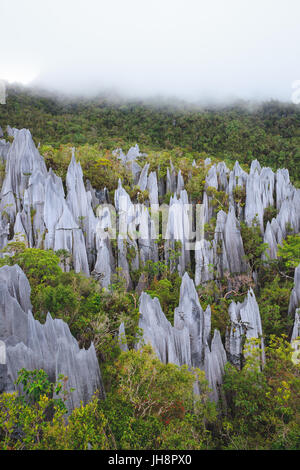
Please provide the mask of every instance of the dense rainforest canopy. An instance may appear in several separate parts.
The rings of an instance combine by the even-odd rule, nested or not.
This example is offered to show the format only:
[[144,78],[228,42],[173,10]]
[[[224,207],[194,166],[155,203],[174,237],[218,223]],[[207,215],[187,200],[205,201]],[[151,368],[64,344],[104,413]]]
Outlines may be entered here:
[[29,128],[36,141],[57,147],[62,144],[82,145],[87,143],[96,144],[102,149],[113,149],[119,146],[126,150],[137,142],[144,151],[181,148],[187,152],[203,152],[223,160],[237,160],[241,163],[250,164],[253,159],[257,158],[263,166],[269,166],[275,169],[284,167],[290,169],[293,181],[300,179],[300,106],[272,101],[261,104],[241,103],[220,108],[198,106],[180,102],[169,103],[158,99],[154,102],[133,101],[129,102],[124,99],[101,96],[93,99],[78,99],[62,98],[12,86],[8,91],[7,104],[0,109],[0,126],[5,127],[8,122],[11,127]]

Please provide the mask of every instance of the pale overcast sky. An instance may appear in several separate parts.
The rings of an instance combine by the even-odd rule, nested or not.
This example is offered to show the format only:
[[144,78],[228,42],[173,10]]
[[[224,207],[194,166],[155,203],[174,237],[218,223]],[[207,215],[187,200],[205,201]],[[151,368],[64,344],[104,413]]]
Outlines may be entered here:
[[300,79],[300,0],[294,0],[61,0],[0,0],[0,77],[11,81],[32,82],[41,86],[65,92],[91,93],[111,88],[135,96],[152,96],[157,94],[195,100],[210,99],[220,100],[230,98],[291,100],[293,82]]

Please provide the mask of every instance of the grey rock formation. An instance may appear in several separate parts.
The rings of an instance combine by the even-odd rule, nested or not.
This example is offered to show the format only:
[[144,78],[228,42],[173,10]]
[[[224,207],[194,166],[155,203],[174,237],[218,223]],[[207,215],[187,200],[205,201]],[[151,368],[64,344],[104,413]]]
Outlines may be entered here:
[[170,200],[166,232],[165,255],[167,261],[168,259],[169,248],[174,249],[176,241],[181,243],[181,254],[179,258],[177,268],[180,275],[182,276],[186,268],[190,261],[190,253],[188,247],[191,235],[190,210],[187,193],[184,189],[180,195],[178,200],[176,194]]
[[181,173],[181,170],[179,170],[177,178],[177,187],[176,192],[177,196],[180,196],[182,190],[184,190],[184,181],[183,177]]
[[268,221],[266,227],[266,229],[264,235],[264,243],[268,243],[268,247],[266,250],[266,254],[263,254],[263,259],[268,259],[266,258],[275,259],[277,258],[277,245],[278,247],[276,236],[272,227],[271,223]]
[[143,168],[140,175],[138,183],[138,187],[142,190],[140,191],[145,191],[147,187],[148,177],[148,172],[150,165],[148,162]]
[[237,302],[238,303],[232,302],[229,307],[229,314],[231,321],[231,326],[230,330],[227,330],[226,339],[226,350],[230,361],[235,365],[240,368],[242,367],[244,343],[245,345],[245,339],[249,339],[256,338],[260,340],[260,347],[262,351],[261,360],[264,364],[264,345],[261,321],[259,309],[253,290],[250,289],[243,303]]
[[141,153],[139,149],[139,146],[137,144],[133,147],[131,147],[126,156],[124,153],[120,148],[113,151],[112,153],[119,159],[120,159],[124,166],[126,166],[131,172],[133,177],[134,183],[134,184],[138,184],[139,176],[142,170],[142,169],[136,160],[140,157],[144,156],[146,154]]
[[274,180],[274,173],[269,169],[264,169],[262,171],[258,161],[254,160],[251,165],[250,173],[247,179],[246,188],[245,218],[246,222],[250,227],[256,218],[263,234],[264,229],[263,224],[263,218],[264,210],[267,206],[265,201],[273,200]]
[[191,364],[195,367],[200,367],[204,361],[204,353],[205,343],[207,338],[205,336],[207,332],[205,328],[205,320],[204,313],[200,304],[193,280],[189,276],[186,272],[182,278],[180,290],[180,295],[179,306],[175,308],[174,317],[174,326],[179,329],[186,327],[189,331],[191,354]]
[[191,365],[191,357],[189,337],[189,333],[187,328],[180,329],[172,327],[171,323],[166,318],[162,310],[158,299],[156,298],[152,299],[149,295],[143,292],[140,297],[139,312],[140,310],[139,326],[143,331],[143,339],[146,343],[150,343],[158,357],[163,363],[173,363],[179,365],[188,364],[186,365]]
[[128,194],[122,186],[121,182],[119,179],[118,188],[115,192],[114,201],[115,199],[115,206],[118,216],[118,235],[117,239],[118,253],[118,267],[122,269],[122,274],[126,282],[127,287],[131,286],[130,268],[127,257],[127,245],[134,250],[134,256],[132,260],[132,267],[137,270],[139,266],[138,253],[138,248],[136,240],[136,215],[135,208]]
[[235,188],[239,187],[241,188],[245,188],[247,183],[248,175],[240,166],[238,161],[236,161],[232,171],[230,172],[229,177],[228,187],[229,201],[232,205],[233,203],[233,192]]
[[227,361],[227,358],[225,350],[223,346],[219,330],[215,330],[211,345],[210,349],[207,343],[206,346],[205,351],[204,368],[206,377],[212,390],[211,399],[217,402],[220,396],[220,388],[223,382],[224,368]]
[[126,162],[132,161],[137,159],[139,157],[144,155],[140,153],[140,152],[138,144],[134,145],[136,146],[130,148],[126,156]]
[[122,322],[119,327],[118,340],[119,346],[122,351],[127,352],[128,350],[127,342],[126,338],[125,327],[124,323]]
[[16,389],[15,381],[19,370],[24,367],[29,370],[42,369],[47,373],[51,381],[55,382],[60,374],[68,376],[67,389],[75,388],[74,392],[70,395],[66,403],[69,411],[79,406],[81,401],[85,404],[89,401],[96,390],[100,391],[100,396],[104,399],[104,391],[99,367],[93,343],[88,350],[80,349],[75,338],[71,335],[68,325],[60,319],[53,319],[48,313],[46,322],[42,324],[33,318],[31,311],[30,294],[30,287],[26,276],[18,265],[0,267],[0,279],[1,301],[0,316],[1,362],[6,366],[6,370],[0,370],[0,391],[11,391]]
[[[300,308],[296,310],[294,324],[291,339],[291,345],[294,351],[293,356],[292,354],[292,359],[294,363],[299,364],[300,362]],[[0,370],[1,372],[1,367]]]
[[177,181],[175,169],[171,161],[170,162],[170,168],[167,169],[166,184],[166,193],[170,193],[172,194],[176,192],[177,190]]
[[19,131],[15,130],[14,133],[14,140],[7,154],[6,173],[1,192],[1,200],[0,209],[3,209],[8,204],[13,204],[13,209],[9,212],[15,216],[15,208],[22,210],[22,201],[24,196],[24,192],[28,185],[29,178],[35,171],[39,171],[45,175],[47,171],[44,161],[35,146],[29,131],[25,129]]
[[230,172],[225,163],[226,162],[219,162],[217,165],[216,170],[218,178],[218,190],[219,190],[227,192],[228,190],[228,176],[230,173]]
[[95,254],[94,256],[96,226],[97,222],[92,207],[92,195],[84,189],[83,175],[80,162],[76,163],[74,149],[71,160],[69,165],[66,177],[66,184],[68,192],[66,201],[76,223],[82,230],[85,236],[85,240],[86,252],[89,264],[89,267],[93,266],[95,262]]
[[[219,396],[219,387],[222,381],[226,359],[226,354],[218,331],[215,331],[210,347],[211,323],[211,314],[210,307],[204,312],[200,305],[198,296],[192,279],[185,273],[182,279],[179,304],[174,313],[174,328],[165,317],[157,298],[152,299],[148,294],[142,293],[139,306],[140,314],[139,326],[143,331],[143,338],[146,343],[150,343],[161,362],[181,365],[185,364],[191,367],[196,367],[205,370],[206,376],[212,389],[211,399],[217,400]],[[196,383],[194,392],[199,393]]]
[[288,310],[288,314],[292,316],[294,315],[297,308],[300,307],[300,264],[296,267],[294,275],[294,286],[291,293]]
[[283,201],[290,198],[291,194],[293,191],[293,187],[290,181],[289,175],[289,171],[286,169],[278,169],[276,173],[276,206],[278,210],[280,210],[282,205]]
[[[1,250],[6,246],[8,242],[9,230],[9,223],[3,219],[0,218],[0,250]],[[0,251],[0,258],[2,254]]]
[[203,239],[196,242],[195,249],[195,282],[196,286],[200,285],[200,284],[214,279],[214,257],[213,248],[210,241]]
[[226,219],[224,230],[224,238],[225,246],[229,267],[230,272],[233,274],[239,273],[243,273],[247,271],[248,267],[245,261],[244,262],[245,254],[239,224],[236,218],[234,208],[233,206],[230,206]]
[[159,204],[158,193],[158,186],[156,172],[151,172],[148,177],[147,185],[147,189],[149,193],[149,197],[150,205],[154,205]]
[[85,184],[85,188],[87,193],[90,193],[92,208],[95,209],[96,209],[99,204],[108,202],[105,197],[104,194],[104,190],[101,190],[101,193],[102,191],[104,197],[103,197],[101,201],[100,199],[97,192],[92,186],[90,180],[87,179]]
[[209,170],[206,176],[205,183],[205,188],[210,187],[214,187],[212,188],[218,189],[218,178],[216,165],[213,165]]
[[295,317],[293,329],[291,338],[291,342],[295,341],[296,339],[300,337],[300,308],[298,309],[297,309],[295,313]]
[[5,164],[7,159],[7,157],[10,147],[10,143],[5,141],[4,139],[0,139],[0,163]]
[[227,214],[223,211],[218,212],[213,242],[205,240],[196,241],[195,252],[195,281],[196,285],[217,278],[222,278],[227,271],[233,274],[239,274],[248,272],[249,268],[248,264],[244,261],[245,255],[240,229],[239,223],[235,215],[234,207],[231,205]]

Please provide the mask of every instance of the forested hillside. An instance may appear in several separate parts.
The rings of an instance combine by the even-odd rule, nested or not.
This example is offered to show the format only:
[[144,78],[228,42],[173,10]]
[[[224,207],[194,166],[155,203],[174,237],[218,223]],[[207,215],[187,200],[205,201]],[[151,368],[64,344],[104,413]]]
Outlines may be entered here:
[[37,94],[34,90],[30,91],[20,88],[8,88],[7,104],[0,109],[0,126],[5,127],[8,123],[13,127],[30,129],[36,141],[55,146],[68,143],[76,145],[89,144],[96,144],[102,149],[113,149],[121,146],[125,151],[137,142],[145,150],[156,150],[181,148],[188,152],[198,152],[224,159],[236,160],[249,165],[256,157],[262,165],[274,168],[286,167],[290,170],[293,181],[300,179],[300,107],[292,104],[283,104],[276,101],[254,106],[248,103],[242,103],[217,109],[193,105],[182,102],[171,104],[157,101],[156,103],[137,101],[130,102],[120,98],[101,97],[89,100],[59,99],[48,94]]

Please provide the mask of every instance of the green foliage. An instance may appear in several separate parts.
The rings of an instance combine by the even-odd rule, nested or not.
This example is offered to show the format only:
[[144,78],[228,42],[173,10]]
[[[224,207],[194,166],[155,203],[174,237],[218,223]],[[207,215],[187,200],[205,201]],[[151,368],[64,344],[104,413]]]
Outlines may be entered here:
[[258,300],[265,338],[268,343],[270,335],[280,335],[288,333],[292,325],[293,319],[288,314],[288,307],[293,281],[285,279],[283,281],[278,274],[272,281],[267,282],[261,290]]
[[278,211],[275,206],[268,206],[264,211],[263,219],[264,227],[265,228],[266,228],[267,222],[271,222],[273,218],[277,217]]
[[[117,448],[128,449],[164,449],[173,441],[178,449],[189,448],[187,449],[202,448],[209,442],[209,433],[204,427],[204,420],[215,421],[215,408],[208,400],[208,388],[203,372],[199,370],[189,371],[187,366],[179,367],[172,364],[164,364],[159,361],[149,345],[138,351],[133,350],[126,353],[122,353],[111,368],[110,372],[113,378],[111,389],[108,393],[107,400],[100,404],[109,421],[111,430],[114,436]],[[199,382],[203,391],[202,396],[195,400],[193,393],[193,384],[196,377]],[[185,434],[181,436],[180,429],[185,430]]]
[[23,368],[18,373],[18,378],[15,384],[22,384],[24,393],[31,399],[36,402],[40,399],[41,395],[49,395],[52,391],[52,385],[49,380],[48,375],[42,370],[27,371],[27,370]]
[[50,283],[54,281],[57,276],[61,273],[61,268],[58,266],[59,260],[58,256],[51,250],[43,250],[32,248],[25,249],[25,245],[17,242],[8,243],[6,250],[15,254],[10,257],[6,257],[1,260],[1,265],[8,264],[12,265],[18,263],[28,278],[31,285],[35,286],[41,283]]
[[[173,152],[172,161],[185,158],[191,162],[190,154],[195,151],[222,159],[236,160],[249,165],[254,158],[258,159],[262,165],[278,168],[286,167],[292,171],[292,178],[296,181],[300,179],[299,154],[299,132],[300,116],[299,107],[292,104],[282,104],[274,102],[263,103],[255,111],[249,110],[243,105],[221,109],[205,109],[184,103],[162,104],[127,102],[120,101],[112,103],[104,96],[91,100],[61,100],[48,96],[39,96],[30,90],[9,86],[6,106],[1,108],[0,125],[4,130],[7,123],[18,128],[29,128],[38,141],[58,149],[61,144],[80,146],[87,144],[94,146],[97,142],[101,143],[96,151],[121,147],[126,150],[137,142],[147,151],[152,151],[156,170],[159,155],[163,150]],[[170,155],[161,155],[159,163],[162,175],[166,170],[166,164],[169,164]],[[91,173],[96,177],[97,173],[94,168]]]
[[26,275],[30,284],[31,290],[31,300],[36,320],[44,321],[48,312],[51,312],[52,316],[62,319],[67,322],[72,333],[78,340],[81,345],[88,346],[95,335],[92,324],[95,316],[100,310],[100,306],[101,302],[99,285],[93,278],[88,278],[82,274],[72,272],[63,272],[59,264],[60,260],[59,256],[51,250],[43,250],[31,248],[26,248],[24,244],[17,243],[9,243],[8,248],[14,254],[11,256],[7,256],[0,260],[0,265],[10,265],[17,264],[22,268]]
[[263,239],[261,233],[259,224],[257,220],[254,220],[251,226],[247,226],[247,224],[243,222],[240,223],[241,229],[241,236],[242,236],[246,259],[250,266],[252,271],[256,271],[260,267],[262,263],[261,256],[265,251],[268,245],[263,243]]
[[243,187],[238,185],[233,189],[233,196],[236,203],[240,205],[240,207],[244,207],[245,206],[246,198],[246,188],[244,185]]
[[292,349],[289,343],[283,338],[272,336],[269,345],[266,349],[266,362],[262,371],[255,366],[257,353],[259,352],[256,348],[252,350],[254,355],[248,355],[245,366],[240,372],[231,365],[227,364],[223,387],[227,397],[227,414],[223,423],[223,439],[226,448],[233,449],[299,449],[300,445],[299,436],[300,427],[299,404],[300,390],[299,367],[292,362]]
[[299,265],[300,261],[300,235],[298,234],[296,235],[288,235],[286,240],[283,240],[281,246],[278,246],[278,256],[282,258],[283,261],[286,268],[290,270],[295,268]]
[[225,193],[227,192],[215,190],[217,189],[213,187],[207,187],[206,190],[207,195],[212,198],[211,202],[213,207],[214,207],[217,212],[221,210],[225,211],[226,213],[228,210],[228,194]]
[[195,168],[192,169],[190,176],[185,187],[188,193],[191,198],[191,200],[197,203],[201,203],[203,198],[203,194],[205,182],[205,179],[207,171],[207,170],[202,163],[199,167]]
[[[22,384],[26,399],[31,403],[36,403],[40,400],[42,396],[45,396],[52,400],[51,403],[65,412],[68,411],[65,405],[65,402],[70,394],[75,390],[71,387],[70,391],[66,391],[66,383],[69,377],[59,374],[57,382],[55,384],[49,381],[49,377],[44,370],[33,370],[33,371],[23,368],[18,371],[18,377],[15,384]],[[63,396],[58,398],[53,398],[59,395]],[[21,394],[21,399],[24,397]]]
[[177,274],[174,282],[166,278],[160,280],[154,279],[151,284],[147,292],[152,298],[156,297],[159,299],[162,309],[166,316],[169,321],[173,324],[174,318],[174,309],[178,306],[179,300],[179,294],[181,279]]
[[79,450],[96,449],[100,450],[114,448],[110,437],[107,420],[98,405],[98,400],[96,396],[86,405],[75,409],[68,417],[68,423],[65,419],[65,409],[46,395],[41,394],[38,400],[33,403],[28,403],[15,394],[4,393],[0,395],[0,450]]

